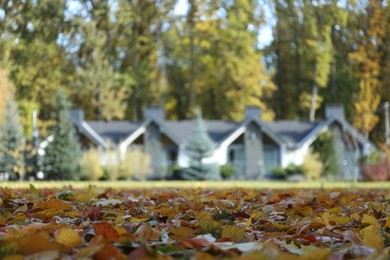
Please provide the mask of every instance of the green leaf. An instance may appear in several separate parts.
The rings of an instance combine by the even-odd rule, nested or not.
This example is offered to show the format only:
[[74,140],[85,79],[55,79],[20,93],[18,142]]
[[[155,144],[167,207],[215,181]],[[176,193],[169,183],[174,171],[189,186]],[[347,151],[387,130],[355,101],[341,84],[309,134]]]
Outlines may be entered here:
[[40,197],[40,195],[38,191],[35,187],[34,185],[30,184],[29,189],[30,189],[30,193],[32,194],[34,198],[39,199]]

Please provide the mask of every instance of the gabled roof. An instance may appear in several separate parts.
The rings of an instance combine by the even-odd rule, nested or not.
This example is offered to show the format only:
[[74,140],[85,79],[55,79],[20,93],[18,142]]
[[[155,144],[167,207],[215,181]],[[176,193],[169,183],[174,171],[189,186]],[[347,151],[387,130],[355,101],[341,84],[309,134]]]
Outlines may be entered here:
[[[205,127],[210,138],[217,144],[218,144],[229,134],[240,126],[240,124],[235,122],[228,121],[214,120],[204,120]],[[181,121],[165,121],[164,124],[170,131],[174,132],[179,139],[179,143],[184,143],[188,141],[188,139],[192,134],[193,130],[195,126],[195,122],[192,120],[183,120]]]
[[117,145],[140,127],[140,123],[134,123],[127,121],[86,121],[87,124],[100,136],[104,139],[106,143],[109,143],[113,145]]
[[[254,118],[249,118],[241,122],[226,121],[220,120],[204,120],[207,131],[211,139],[218,145],[224,144],[228,145],[239,137],[250,123],[255,123],[261,127],[263,132],[272,139],[279,145],[285,144],[289,149],[296,149],[308,142],[312,142],[321,132],[335,122],[339,123],[343,128],[346,131],[356,138],[361,145],[371,144],[372,148],[376,146],[370,142],[350,124],[344,119],[337,117],[331,117],[324,120],[315,122],[288,120],[279,120],[271,122],[266,122],[258,120]],[[144,133],[149,124],[154,123],[160,127],[160,131],[178,145],[187,143],[188,139],[192,134],[194,127],[194,120],[169,121],[153,119],[148,119],[142,122],[118,121],[84,121],[78,125],[79,131],[84,134],[96,144],[106,147],[110,145],[129,145],[137,138]]]
[[285,143],[290,147],[294,147],[300,144],[307,136],[314,129],[322,123],[320,122],[294,121],[293,120],[277,120],[279,121],[268,122],[264,122],[272,131],[282,139],[284,143]]

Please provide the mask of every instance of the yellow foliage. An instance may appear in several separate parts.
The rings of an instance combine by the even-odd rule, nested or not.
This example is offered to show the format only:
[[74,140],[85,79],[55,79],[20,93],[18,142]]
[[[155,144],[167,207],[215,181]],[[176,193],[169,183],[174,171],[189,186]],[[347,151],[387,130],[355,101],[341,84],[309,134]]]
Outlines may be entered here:
[[305,177],[309,180],[317,180],[321,178],[321,175],[323,171],[323,164],[320,158],[319,154],[311,150],[309,150],[309,151],[306,155],[303,162],[302,167]]
[[103,177],[104,172],[101,166],[100,165],[100,157],[99,150],[97,149],[90,149],[86,152],[84,152],[80,163],[83,168],[85,176],[90,180],[98,180]]

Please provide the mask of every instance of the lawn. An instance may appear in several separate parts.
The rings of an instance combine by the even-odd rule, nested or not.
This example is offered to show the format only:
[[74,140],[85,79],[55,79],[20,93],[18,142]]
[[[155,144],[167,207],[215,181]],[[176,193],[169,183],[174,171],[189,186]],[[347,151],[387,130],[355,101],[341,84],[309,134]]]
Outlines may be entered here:
[[85,188],[91,185],[107,188],[139,189],[158,188],[190,188],[225,189],[233,188],[258,189],[280,189],[303,188],[308,189],[323,188],[327,189],[338,188],[361,188],[365,189],[370,188],[390,189],[390,182],[360,182],[356,183],[350,182],[323,182],[319,181],[303,182],[266,181],[186,181],[98,181],[94,182],[86,181],[54,181],[50,182],[46,181],[40,182],[0,182],[0,187],[19,188],[28,188],[30,183],[39,188],[61,188],[69,186],[76,188]]

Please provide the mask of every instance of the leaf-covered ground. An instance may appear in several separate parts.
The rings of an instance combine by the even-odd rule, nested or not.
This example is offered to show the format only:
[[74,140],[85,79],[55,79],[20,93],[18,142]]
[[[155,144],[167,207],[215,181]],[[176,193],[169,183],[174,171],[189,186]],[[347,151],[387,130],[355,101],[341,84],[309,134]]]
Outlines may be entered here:
[[91,186],[86,189],[45,189],[37,190],[32,185],[29,189],[14,189],[0,188],[0,258],[5,259],[184,259],[318,259],[390,259],[390,190],[266,190],[230,189],[220,190],[186,189],[134,190],[104,189]]

